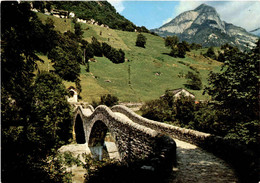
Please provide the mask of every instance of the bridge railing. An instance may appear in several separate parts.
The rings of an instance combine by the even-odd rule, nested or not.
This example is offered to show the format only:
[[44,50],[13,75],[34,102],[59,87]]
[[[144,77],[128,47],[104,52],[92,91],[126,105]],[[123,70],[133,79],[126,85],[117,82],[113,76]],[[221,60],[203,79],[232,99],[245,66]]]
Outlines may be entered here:
[[183,128],[155,121],[144,118],[130,110],[130,109],[124,106],[120,105],[117,105],[112,107],[112,111],[121,113],[125,115],[134,122],[150,128],[155,130],[161,133],[166,134],[178,139],[189,142],[193,144],[201,144],[202,141],[204,141],[211,136],[210,134],[188,129]]

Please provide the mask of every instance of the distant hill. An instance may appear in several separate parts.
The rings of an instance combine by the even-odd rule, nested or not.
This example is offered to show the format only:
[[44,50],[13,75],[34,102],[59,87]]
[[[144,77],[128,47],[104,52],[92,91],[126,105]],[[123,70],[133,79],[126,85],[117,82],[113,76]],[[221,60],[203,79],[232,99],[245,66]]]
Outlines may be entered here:
[[212,46],[219,46],[228,43],[241,49],[250,48],[254,47],[258,37],[248,32],[244,29],[240,27],[234,25],[221,20],[219,15],[216,10],[212,7],[205,4],[201,4],[200,6],[193,10],[187,11],[182,13],[175,18],[169,22],[156,29],[152,29],[151,31],[156,33],[160,35],[160,36],[177,35],[181,40],[185,40],[191,43],[193,42],[203,44],[201,45],[207,47]]
[[93,19],[101,25],[102,24],[109,26],[110,28],[128,31],[133,31],[138,28],[137,26],[133,24],[133,23],[116,12],[116,10],[109,2],[105,1],[33,1],[32,4],[33,8],[37,9],[41,12],[44,13],[44,11],[48,10],[50,12],[52,9],[63,10],[70,12],[73,12],[76,16],[78,18],[86,20],[90,20]]

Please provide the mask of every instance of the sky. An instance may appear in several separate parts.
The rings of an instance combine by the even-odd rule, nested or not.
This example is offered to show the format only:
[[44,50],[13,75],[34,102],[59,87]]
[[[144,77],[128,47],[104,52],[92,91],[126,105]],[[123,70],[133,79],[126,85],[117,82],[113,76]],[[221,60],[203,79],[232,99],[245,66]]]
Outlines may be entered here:
[[186,1],[188,0],[180,1],[172,1],[170,0],[164,1],[130,0],[132,1],[118,0],[108,0],[116,9],[118,13],[119,13],[131,21],[138,26],[144,26],[149,29],[157,28],[168,22],[182,12],[195,9],[198,6],[203,3],[212,6],[216,9],[220,16],[222,20],[244,28],[248,31],[255,29],[260,27],[260,0],[250,1],[197,1]]

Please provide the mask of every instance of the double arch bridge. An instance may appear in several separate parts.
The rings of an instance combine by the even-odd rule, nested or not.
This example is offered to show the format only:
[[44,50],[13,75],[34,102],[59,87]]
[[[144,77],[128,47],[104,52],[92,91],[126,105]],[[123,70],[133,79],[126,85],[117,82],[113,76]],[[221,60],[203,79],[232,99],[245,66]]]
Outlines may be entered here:
[[145,166],[150,166],[154,169],[167,168],[171,169],[176,159],[176,143],[171,137],[149,126],[149,122],[159,127],[162,123],[146,119],[136,114],[126,107],[121,105],[114,106],[110,110],[107,106],[101,105],[95,109],[90,105],[84,108],[82,105],[78,105],[75,110],[73,122],[73,137],[76,142],[80,144],[86,144],[90,149],[93,156],[100,159],[107,156],[111,158],[114,154],[107,149],[109,149],[106,144],[110,143],[114,144],[112,149],[116,149],[118,155],[116,157],[121,161],[128,163],[138,161],[146,162]]

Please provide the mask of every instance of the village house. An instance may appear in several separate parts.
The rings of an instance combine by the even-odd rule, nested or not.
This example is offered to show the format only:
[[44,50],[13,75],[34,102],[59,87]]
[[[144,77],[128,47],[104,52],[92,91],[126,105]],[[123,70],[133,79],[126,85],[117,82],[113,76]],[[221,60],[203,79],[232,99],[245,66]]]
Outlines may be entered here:
[[[180,98],[181,95],[187,96],[188,97],[195,98],[195,95],[188,91],[188,90],[181,88],[177,88],[179,89],[168,90],[166,91],[172,93],[173,94],[175,98]],[[165,94],[160,97],[162,98],[166,95]]]
[[69,95],[67,99],[69,101],[67,102],[74,103],[78,102],[78,96],[77,89],[72,86],[71,85],[68,89]]

